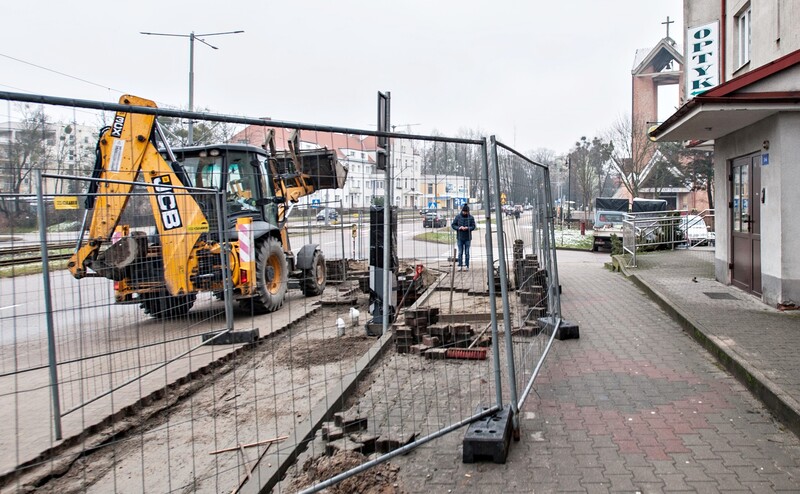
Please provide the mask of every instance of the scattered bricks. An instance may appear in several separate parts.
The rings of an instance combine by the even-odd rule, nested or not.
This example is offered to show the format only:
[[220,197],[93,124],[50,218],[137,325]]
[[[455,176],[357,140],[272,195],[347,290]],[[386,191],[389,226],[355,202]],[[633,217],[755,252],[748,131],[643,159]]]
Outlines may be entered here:
[[450,332],[449,326],[443,325],[445,326],[430,326],[427,328],[428,334],[432,337],[436,337],[441,341],[439,342],[444,342],[448,341],[449,337],[449,330]]
[[440,338],[435,336],[425,335],[423,335],[422,340],[422,344],[431,348],[436,347],[438,347],[440,343]]
[[425,357],[434,360],[443,360],[447,358],[447,349],[441,348],[433,348],[425,352]]
[[463,339],[466,337],[472,336],[474,333],[472,329],[470,324],[455,324],[451,326],[451,334],[457,339]]
[[416,345],[412,345],[410,348],[410,352],[415,355],[422,355],[430,348],[427,346],[422,344],[418,344]]
[[327,456],[332,456],[338,452],[343,451],[352,451],[361,452],[363,448],[362,444],[354,442],[347,438],[343,438],[335,441],[329,442],[325,445],[325,451]]
[[328,441],[334,441],[340,439],[344,437],[344,432],[341,428],[330,422],[327,422],[322,425],[321,431],[323,440]]
[[369,455],[376,452],[378,436],[370,434],[351,434],[349,437],[351,441],[357,443],[362,444],[361,453],[365,455]]
[[367,417],[365,416],[350,415],[343,412],[334,413],[334,422],[336,426],[341,428],[346,433],[362,431],[367,429],[368,421]]
[[410,318],[406,315],[405,323],[407,326],[414,327],[428,327],[428,317],[424,317]]
[[412,328],[397,326],[392,329],[396,338],[400,339],[401,338],[414,338],[414,331]]

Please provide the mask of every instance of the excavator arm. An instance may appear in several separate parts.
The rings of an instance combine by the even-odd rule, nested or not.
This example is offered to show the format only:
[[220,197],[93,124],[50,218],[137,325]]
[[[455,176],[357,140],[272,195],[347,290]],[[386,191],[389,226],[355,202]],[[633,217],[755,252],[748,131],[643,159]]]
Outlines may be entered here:
[[[194,291],[189,277],[197,268],[197,258],[193,254],[201,233],[208,231],[208,221],[175,169],[162,158],[153,142],[153,132],[156,127],[155,116],[120,111],[115,114],[113,124],[101,134],[98,146],[98,154],[93,176],[96,180],[92,182],[87,200],[88,239],[82,239],[76,252],[68,262],[68,268],[76,279],[91,275],[89,268],[101,275],[117,280],[124,270],[147,254],[146,245],[132,237],[126,237],[110,247],[100,255],[102,246],[111,243],[113,234],[126,207],[135,182],[140,177],[147,186],[155,223],[159,235],[166,287],[171,296]],[[120,97],[120,104],[155,108],[155,103],[149,100],[128,95]]]

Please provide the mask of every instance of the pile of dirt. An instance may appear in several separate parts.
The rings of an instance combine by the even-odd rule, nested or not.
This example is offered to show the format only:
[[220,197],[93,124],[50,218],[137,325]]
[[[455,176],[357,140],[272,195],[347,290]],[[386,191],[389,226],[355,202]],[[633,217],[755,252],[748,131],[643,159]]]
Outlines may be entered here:
[[359,358],[371,347],[376,339],[365,336],[344,336],[332,338],[298,341],[292,341],[290,346],[288,345],[275,353],[277,362],[295,367],[306,367],[337,362],[341,360]]
[[[367,494],[406,494],[398,482],[398,474],[399,468],[387,462],[378,465],[322,491],[334,494],[362,493]],[[292,487],[301,490],[365,463],[368,459],[360,453],[352,451],[340,451],[331,456],[321,456],[309,458],[303,465],[302,470],[292,481]]]

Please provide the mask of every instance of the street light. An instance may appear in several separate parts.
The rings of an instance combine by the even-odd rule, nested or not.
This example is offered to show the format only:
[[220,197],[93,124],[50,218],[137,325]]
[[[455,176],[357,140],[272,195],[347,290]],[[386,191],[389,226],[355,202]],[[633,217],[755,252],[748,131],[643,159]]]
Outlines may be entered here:
[[[193,111],[194,73],[193,69],[194,61],[194,43],[195,39],[213,49],[217,50],[218,48],[205,41],[202,37],[225,35],[244,33],[243,29],[236,31],[196,34],[193,31],[188,34],[158,33],[150,32],[140,32],[140,34],[146,35],[189,38],[190,42],[189,86],[189,112]],[[193,145],[193,120],[189,118],[188,135],[188,144]]]

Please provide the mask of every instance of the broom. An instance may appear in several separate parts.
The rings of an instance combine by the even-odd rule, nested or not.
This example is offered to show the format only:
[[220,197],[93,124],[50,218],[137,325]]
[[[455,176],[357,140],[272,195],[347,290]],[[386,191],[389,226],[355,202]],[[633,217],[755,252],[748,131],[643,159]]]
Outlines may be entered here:
[[446,358],[458,359],[481,360],[485,360],[487,357],[487,348],[473,348],[474,346],[491,326],[491,321],[478,335],[466,349],[460,348],[448,348],[446,354]]

